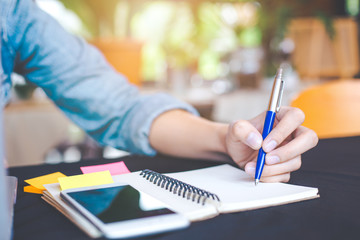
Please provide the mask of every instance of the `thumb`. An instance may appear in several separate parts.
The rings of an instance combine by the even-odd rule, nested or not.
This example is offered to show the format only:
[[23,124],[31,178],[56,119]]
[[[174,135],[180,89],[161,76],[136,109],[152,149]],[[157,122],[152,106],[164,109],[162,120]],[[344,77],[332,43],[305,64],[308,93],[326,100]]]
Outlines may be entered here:
[[237,142],[241,142],[253,149],[256,150],[260,149],[263,140],[261,135],[258,131],[250,122],[243,120],[239,120],[230,125],[229,133],[229,137],[231,141]]

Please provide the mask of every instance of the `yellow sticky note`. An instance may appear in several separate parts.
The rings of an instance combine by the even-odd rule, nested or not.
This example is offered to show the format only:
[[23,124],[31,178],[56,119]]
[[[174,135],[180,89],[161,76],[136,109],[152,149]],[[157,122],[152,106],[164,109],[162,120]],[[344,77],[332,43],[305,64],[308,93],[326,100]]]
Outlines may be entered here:
[[41,190],[45,190],[44,184],[49,184],[56,183],[58,182],[58,178],[62,177],[66,177],[66,175],[65,175],[60,172],[57,172],[53,173],[37,177],[31,179],[25,180],[25,182],[36,188],[37,188]]
[[24,186],[24,192],[32,193],[41,194],[42,194],[43,191],[42,190],[37,188],[30,185],[28,186]]
[[67,189],[83,187],[99,185],[113,183],[113,179],[109,171],[105,171],[86,174],[76,175],[67,177],[63,177],[58,179],[62,191]]

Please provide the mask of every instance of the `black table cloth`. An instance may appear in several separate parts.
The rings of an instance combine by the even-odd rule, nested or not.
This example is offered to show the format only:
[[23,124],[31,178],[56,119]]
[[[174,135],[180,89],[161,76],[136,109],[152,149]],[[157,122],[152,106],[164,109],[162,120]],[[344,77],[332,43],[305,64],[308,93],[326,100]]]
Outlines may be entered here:
[[[320,140],[318,146],[303,155],[303,164],[300,170],[293,173],[289,183],[319,188],[320,198],[291,204],[249,211],[221,215],[209,220],[193,223],[186,229],[167,233],[144,237],[137,239],[262,239],[360,239],[360,137],[342,138]],[[81,174],[80,166],[95,165],[123,160],[131,172],[147,168],[163,173],[182,171],[212,166],[221,164],[211,161],[171,158],[164,156],[149,157],[139,156],[127,156],[119,159],[87,160],[76,163],[69,163],[9,168],[9,175],[18,177],[19,183],[17,200],[14,217],[14,239],[58,240],[81,239],[90,239],[84,233],[59,212],[40,198],[41,195],[27,193],[23,193],[24,180],[34,177],[59,171],[67,175]]]

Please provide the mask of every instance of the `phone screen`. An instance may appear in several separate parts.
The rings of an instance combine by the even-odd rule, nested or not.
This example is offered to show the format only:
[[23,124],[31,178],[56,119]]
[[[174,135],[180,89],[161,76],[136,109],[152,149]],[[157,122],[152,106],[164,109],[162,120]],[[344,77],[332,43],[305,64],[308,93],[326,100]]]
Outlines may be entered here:
[[134,219],[170,214],[175,213],[167,208],[164,204],[148,195],[128,185],[123,186],[119,186],[74,192],[69,192],[67,194],[104,223],[110,223]]

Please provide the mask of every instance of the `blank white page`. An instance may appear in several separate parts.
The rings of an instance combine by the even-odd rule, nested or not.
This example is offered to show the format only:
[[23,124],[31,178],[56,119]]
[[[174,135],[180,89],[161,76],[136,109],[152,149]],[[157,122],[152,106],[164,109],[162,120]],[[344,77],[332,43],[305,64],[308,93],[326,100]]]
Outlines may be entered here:
[[218,166],[195,170],[175,173],[165,175],[175,178],[184,182],[190,184],[218,195],[221,201],[221,205],[217,208],[221,213],[241,211],[277,205],[309,199],[318,197],[318,189],[316,188],[280,183],[259,183],[256,187],[253,179],[243,171],[227,164]]

